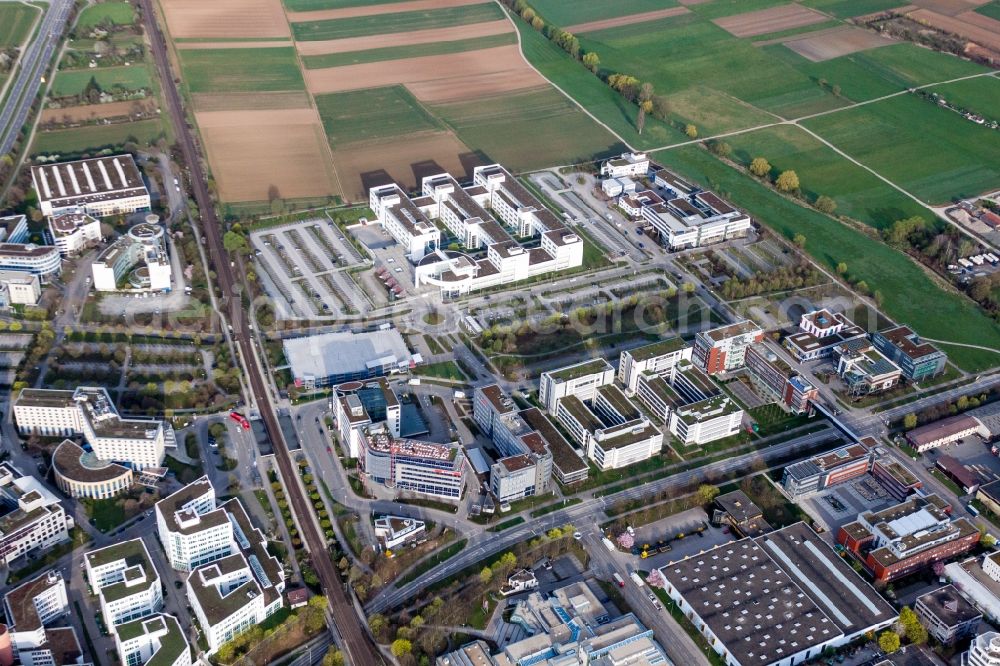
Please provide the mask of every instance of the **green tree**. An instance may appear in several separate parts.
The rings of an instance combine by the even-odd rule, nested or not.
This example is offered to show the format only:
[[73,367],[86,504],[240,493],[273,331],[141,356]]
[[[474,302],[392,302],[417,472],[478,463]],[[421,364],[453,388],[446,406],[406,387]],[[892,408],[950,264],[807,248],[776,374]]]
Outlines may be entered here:
[[918,416],[914,413],[907,413],[903,418],[903,425],[904,429],[908,430],[912,429],[916,427],[918,423]]
[[991,548],[996,545],[997,541],[996,537],[988,533],[982,535],[980,541],[981,545],[987,548]]
[[688,137],[693,139],[698,136],[698,131],[696,125],[688,123],[685,127],[685,133]]
[[771,165],[764,157],[756,157],[751,162],[749,168],[751,173],[759,177],[763,177],[769,174],[771,170]]
[[781,173],[778,177],[775,183],[778,190],[782,192],[796,192],[799,188],[799,179],[795,171],[791,170],[788,170]]
[[709,484],[701,484],[697,490],[697,494],[699,501],[702,505],[706,505],[712,502],[719,495],[720,491],[717,486]]
[[918,617],[914,611],[909,607],[905,607],[901,609],[899,617],[899,623],[908,642],[918,645],[926,642],[928,637],[927,631],[920,622]]
[[830,197],[822,195],[815,200],[814,207],[821,212],[828,214],[832,214],[835,212],[837,205],[835,201]]
[[480,582],[485,586],[489,585],[493,578],[493,573],[491,569],[487,566],[482,569],[479,575]]
[[531,24],[535,30],[540,31],[544,28],[545,24],[543,18],[542,20],[540,16],[536,16],[532,19]]
[[345,666],[345,658],[342,652],[335,646],[331,646],[327,653],[325,654],[322,662],[322,666]]
[[878,636],[878,644],[880,649],[887,654],[895,653],[900,647],[900,640],[899,635],[892,631],[887,630]]
[[600,65],[600,56],[595,52],[589,52],[583,55],[582,62],[592,73],[597,73]]
[[840,275],[845,275],[848,270],[848,265],[844,262],[839,262],[836,267],[836,272]]
[[390,649],[393,655],[398,658],[411,654],[412,650],[412,643],[406,639],[397,639],[392,642]]
[[368,618],[368,622],[369,628],[376,639],[381,641],[384,637],[384,633],[388,627],[387,619],[381,614],[375,614]]
[[800,248],[804,247],[807,241],[806,236],[800,233],[796,233],[793,238],[793,243]]
[[732,153],[732,147],[726,141],[714,141],[709,144],[709,148],[712,153],[722,158],[729,158]]

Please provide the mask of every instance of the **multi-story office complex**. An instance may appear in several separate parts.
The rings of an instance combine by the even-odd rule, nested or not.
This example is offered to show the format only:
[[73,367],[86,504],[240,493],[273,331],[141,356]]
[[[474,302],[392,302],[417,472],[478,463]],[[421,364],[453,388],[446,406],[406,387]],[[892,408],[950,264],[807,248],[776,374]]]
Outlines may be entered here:
[[0,271],[19,272],[37,275],[42,282],[47,282],[61,272],[62,260],[58,249],[54,246],[43,246],[32,244],[0,243]]
[[8,463],[1,463],[0,468],[0,562],[7,564],[28,553],[43,550],[70,539],[69,532],[74,526],[74,521],[65,511],[57,498],[36,478],[23,475]]
[[753,321],[745,320],[737,323],[699,332],[695,338],[692,355],[692,363],[710,375],[726,373],[743,367],[745,362],[745,352],[752,344],[760,342],[763,338],[763,332]]
[[70,612],[65,582],[58,571],[50,570],[8,592],[4,599],[4,605],[12,651],[23,666],[59,666],[71,664],[83,665],[82,652],[74,631],[71,627],[48,627]]
[[967,652],[961,656],[961,666],[1000,666],[1000,632],[988,631],[978,635],[973,639]]
[[170,615],[158,614],[151,617],[136,620],[118,625],[114,633],[116,646],[120,661],[123,666],[192,666],[191,650],[183,631],[177,619]]
[[158,535],[171,567],[180,571],[187,571],[230,555],[233,550],[233,527],[227,512],[216,504],[215,492],[207,475],[159,501],[155,506]]
[[376,216],[377,220],[390,235],[404,247],[407,256],[411,261],[416,262],[423,258],[425,254],[439,247],[441,234],[439,230],[421,211],[398,185],[391,184],[372,188],[369,192],[369,206]]
[[333,400],[336,425],[342,446],[351,458],[357,458],[360,453],[360,439],[364,431],[374,431],[380,428],[385,430],[394,437],[401,436],[401,404],[384,377],[369,381],[355,381],[338,386]]
[[642,177],[646,176],[651,162],[645,153],[623,153],[619,157],[606,160],[601,167],[601,175],[613,178],[635,176]]
[[[486,257],[478,260],[463,252],[434,248],[419,260],[415,273],[416,287],[427,284],[439,287],[444,298],[453,297],[484,288],[515,282],[552,272],[580,266],[583,261],[583,239],[569,230],[500,164],[475,168],[473,186],[463,188],[447,173],[426,177],[422,180],[422,196],[412,201],[412,205],[427,218],[440,221],[455,235],[460,245],[469,250],[486,249]],[[538,247],[524,247],[512,234],[522,237],[538,237]]]
[[874,452],[861,443],[854,443],[788,466],[783,470],[782,485],[787,494],[793,498],[803,497],[835,485],[861,476],[869,472],[871,468]]
[[52,456],[52,467],[54,479],[58,487],[69,496],[75,498],[108,499],[126,491],[132,486],[134,475],[130,467],[113,462],[97,458],[92,452],[86,451],[74,442],[67,439],[58,446]]
[[520,412],[519,416],[535,433],[524,436],[523,440],[530,450],[538,451],[541,444],[552,456],[552,474],[563,486],[587,480],[589,468],[582,455],[568,443],[545,414],[537,408],[530,408]]
[[0,271],[0,307],[9,307],[13,305],[37,305],[41,296],[41,281],[37,274],[21,271]]
[[484,387],[476,387],[473,398],[473,417],[482,432],[492,439],[502,457],[491,467],[490,488],[499,501],[510,501],[547,492],[552,474],[554,453],[549,443],[525,421],[510,398],[497,384]]
[[950,515],[950,506],[936,495],[917,497],[878,512],[866,512],[859,515],[857,520],[840,528],[836,540],[870,571],[877,581],[887,582],[910,574],[936,562],[969,551],[979,541],[980,531],[965,518],[953,519]]
[[359,471],[372,480],[398,490],[454,501],[460,499],[465,483],[466,466],[464,453],[460,447],[454,444],[440,444],[393,437],[381,431],[381,433],[364,433],[360,440],[359,460]]
[[568,396],[574,396],[583,401],[589,401],[595,396],[596,388],[613,383],[615,374],[614,368],[602,357],[558,369],[542,373],[540,379],[539,400],[549,414],[555,415],[558,402]]
[[106,627],[113,629],[117,625],[152,615],[162,609],[163,597],[161,582],[142,539],[134,539],[85,553],[84,558],[85,571],[90,588],[99,598],[102,616]]
[[845,384],[849,394],[855,396],[863,396],[888,390],[898,383],[902,374],[901,369],[865,340],[861,339],[836,346],[833,352],[837,359],[837,372]]
[[67,210],[49,218],[48,225],[55,246],[63,257],[75,255],[82,251],[87,247],[102,240],[101,223],[98,219],[82,211]]
[[901,325],[873,333],[872,340],[875,348],[901,369],[904,376],[910,381],[917,382],[936,376],[944,371],[947,361],[946,354],[927,341],[923,340],[909,326]]
[[95,291],[117,291],[122,289],[144,291],[170,291],[172,270],[167,250],[163,227],[155,223],[145,222],[136,225],[104,250],[91,265]]
[[759,394],[781,403],[794,413],[802,413],[809,410],[810,402],[818,399],[819,391],[781,359],[777,350],[773,349],[765,342],[752,344],[747,350],[745,356],[745,364],[752,382]]
[[931,636],[943,645],[950,645],[973,637],[977,634],[982,615],[954,586],[949,584],[918,597],[914,604],[914,611]]
[[40,165],[31,168],[32,178],[42,215],[52,216],[65,211],[82,211],[97,217],[126,214],[150,209],[150,196],[139,171],[131,155],[124,154],[69,162]]
[[168,424],[160,420],[144,418],[124,418],[119,415],[106,389],[99,387],[80,387],[74,390],[23,389],[13,404],[14,417],[20,433],[53,436],[82,435],[91,448],[95,457],[105,461],[117,461],[138,470],[162,465],[166,445],[175,446],[173,429]]
[[22,214],[0,217],[0,243],[23,244],[29,239],[30,235],[26,216]]
[[866,331],[849,320],[845,315],[823,309],[803,314],[800,320],[799,331],[785,338],[784,345],[798,362],[811,361],[830,357],[838,345],[865,338]]
[[627,394],[631,395],[635,394],[640,376],[644,373],[649,372],[659,375],[665,375],[682,360],[691,361],[692,348],[679,337],[675,337],[621,352],[617,374],[618,382],[624,387]]
[[842,646],[866,634],[889,626],[898,618],[895,610],[836,553],[802,522],[768,534],[727,543],[663,567],[660,571],[666,581],[666,592],[728,666],[793,666],[819,657],[825,649]]
[[663,203],[652,203],[642,206],[641,215],[658,233],[661,244],[673,250],[700,247],[735,238],[747,236],[752,227],[751,218],[711,192],[703,191],[662,169],[655,172],[654,183],[664,189],[666,196],[662,197]]

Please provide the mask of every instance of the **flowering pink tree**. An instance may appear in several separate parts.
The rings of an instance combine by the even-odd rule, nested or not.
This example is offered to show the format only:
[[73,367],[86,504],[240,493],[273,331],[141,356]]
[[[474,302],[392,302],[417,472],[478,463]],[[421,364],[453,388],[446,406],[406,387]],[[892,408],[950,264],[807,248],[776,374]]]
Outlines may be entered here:
[[665,587],[665,581],[659,569],[653,569],[652,571],[646,580],[647,584],[651,587],[657,588],[661,588]]
[[617,537],[617,543],[620,548],[627,551],[633,547],[634,543],[634,537],[627,532],[623,532],[622,534]]
[[932,568],[934,575],[940,577],[944,575],[945,571],[945,565],[943,561],[937,561],[933,563]]

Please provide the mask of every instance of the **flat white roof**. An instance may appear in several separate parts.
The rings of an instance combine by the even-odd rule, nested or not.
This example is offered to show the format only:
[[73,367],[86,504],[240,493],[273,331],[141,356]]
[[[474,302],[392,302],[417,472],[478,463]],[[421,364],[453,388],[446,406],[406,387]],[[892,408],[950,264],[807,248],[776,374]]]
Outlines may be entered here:
[[365,373],[375,361],[383,362],[408,363],[412,356],[397,328],[359,333],[348,331],[331,333],[287,339],[283,343],[286,358],[289,362],[294,377],[299,378],[309,376],[320,378],[336,375]]

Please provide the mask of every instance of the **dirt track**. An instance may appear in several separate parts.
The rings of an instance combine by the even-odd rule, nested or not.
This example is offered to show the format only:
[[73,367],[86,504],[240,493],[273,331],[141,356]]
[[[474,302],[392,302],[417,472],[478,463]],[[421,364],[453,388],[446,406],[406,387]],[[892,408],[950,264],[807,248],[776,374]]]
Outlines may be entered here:
[[[924,9],[919,9],[909,14],[910,18],[929,25],[947,32],[953,33],[994,50],[1000,51],[1000,32],[982,26],[980,19],[990,19],[973,12],[969,12],[952,17]],[[969,14],[977,18],[968,19]],[[1000,21],[991,23],[1000,25]]]
[[545,81],[525,63],[516,44],[462,53],[431,56],[304,71],[307,89],[314,94],[319,94],[404,83],[421,101],[434,102],[467,99],[480,95],[497,94],[547,85]]
[[800,38],[783,41],[785,46],[813,62],[819,62],[865,50],[897,43],[872,31],[849,26],[842,26],[835,28],[816,32]]
[[280,0],[161,0],[161,5],[172,38],[271,38],[290,37],[290,32]]
[[736,37],[752,37],[806,26],[828,20],[827,16],[814,10],[797,5],[782,5],[762,10],[749,12],[712,20],[714,23]]
[[221,200],[226,201],[253,201],[266,200],[271,186],[276,187],[282,198],[310,197],[339,194],[321,122],[315,109],[308,108],[264,111],[216,111],[195,113],[204,139],[207,155],[217,182]]
[[401,33],[393,33],[343,39],[299,42],[295,45],[302,56],[349,52],[388,47],[431,43],[483,37],[512,32],[513,28],[508,20],[502,19],[482,23]]
[[403,2],[396,2],[389,4],[384,4],[302,12],[287,12],[288,20],[292,22],[301,22],[345,18],[414,11],[421,11],[483,3],[486,0],[412,0]]
[[669,8],[636,14],[572,25],[565,28],[566,31],[576,34],[595,31],[638,23],[647,22],[691,12],[685,7],[672,7]]

